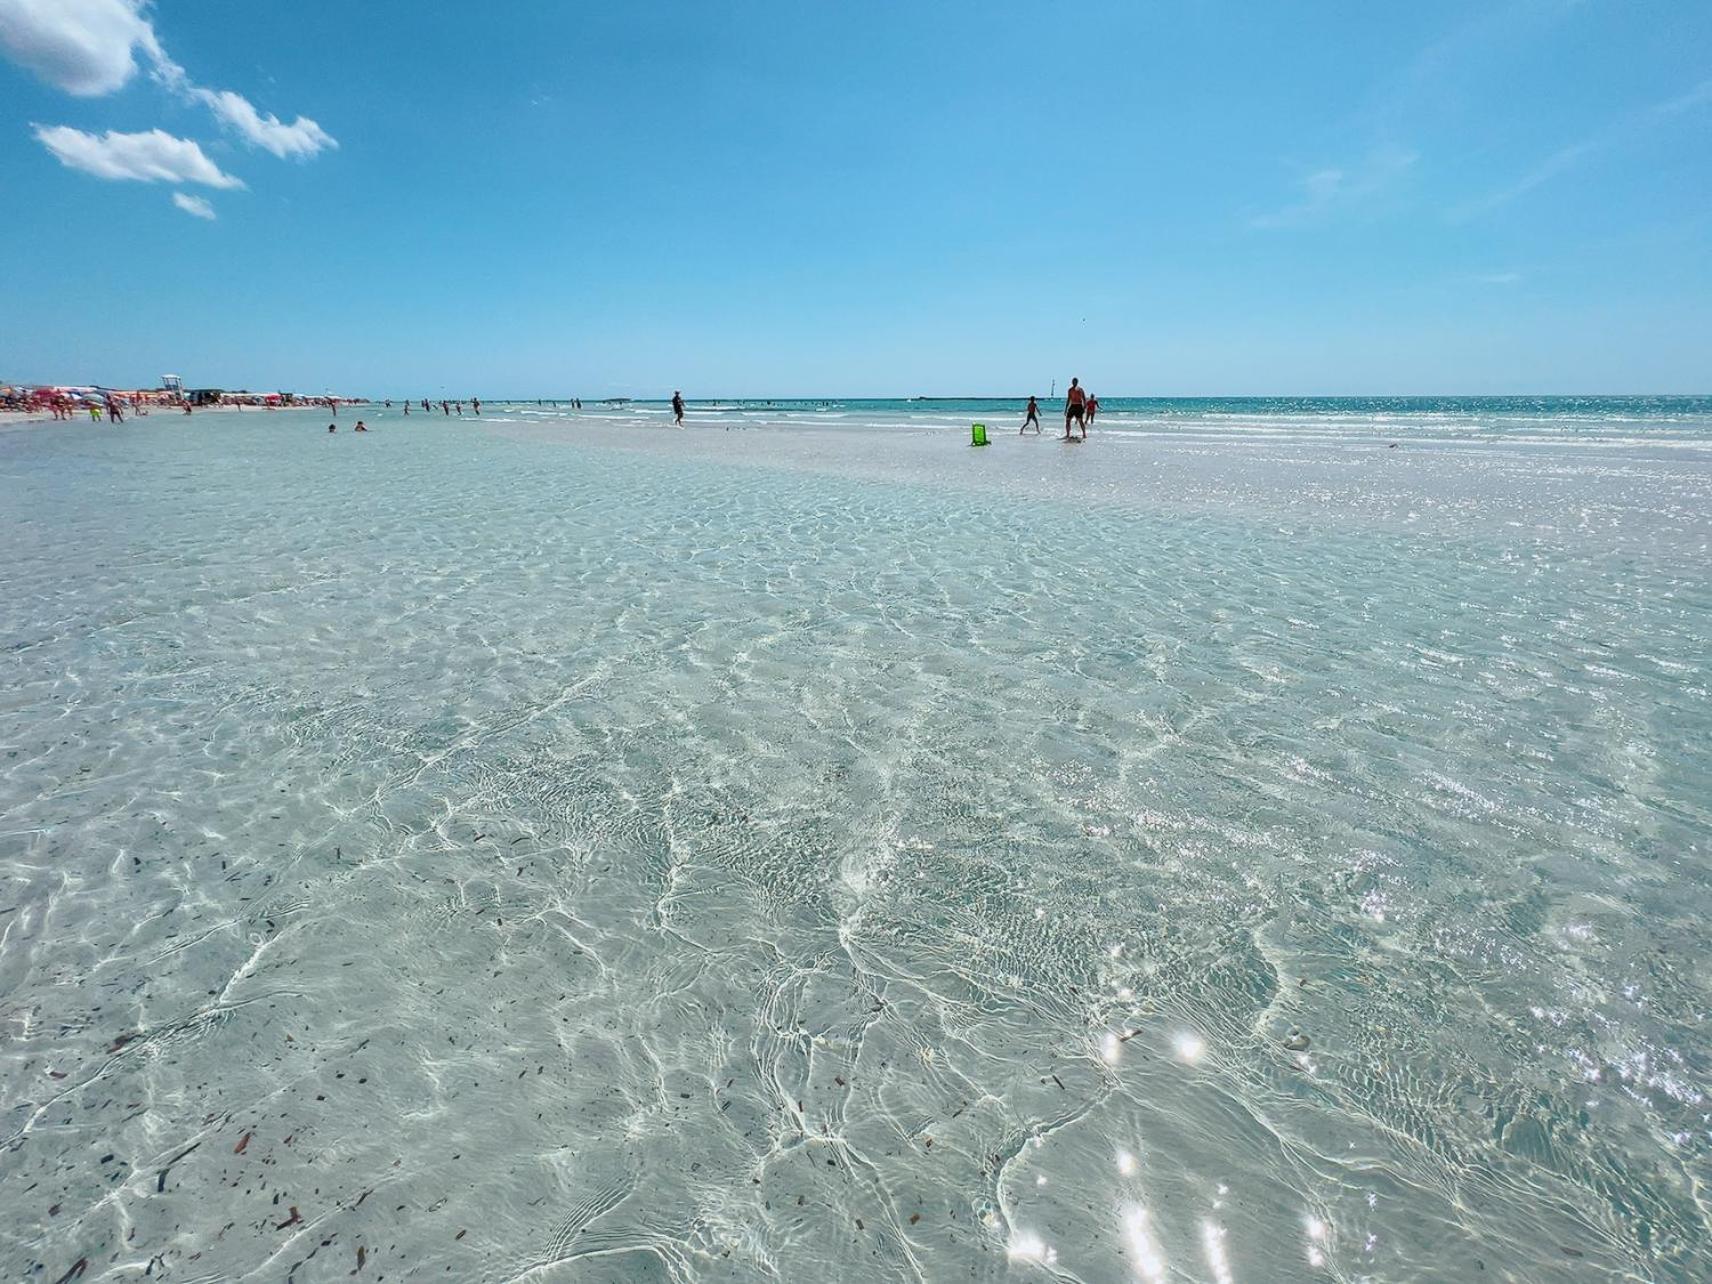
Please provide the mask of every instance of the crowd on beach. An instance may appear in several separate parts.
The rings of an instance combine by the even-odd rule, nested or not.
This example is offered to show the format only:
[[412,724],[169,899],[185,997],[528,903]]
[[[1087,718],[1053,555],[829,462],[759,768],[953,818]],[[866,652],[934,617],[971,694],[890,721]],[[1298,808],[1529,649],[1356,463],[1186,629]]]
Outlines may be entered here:
[[[197,408],[329,409],[334,419],[328,431],[337,431],[337,417],[340,404],[373,404],[369,399],[333,396],[303,397],[288,393],[210,392],[186,393],[176,389],[132,391],[54,386],[0,386],[0,411],[32,415],[45,414],[58,422],[86,418],[94,422],[122,423],[131,416],[146,416],[152,411],[168,410],[189,415]],[[1099,400],[1073,376],[1063,404],[1064,429],[1059,441],[1084,442],[1099,410]],[[399,403],[406,418],[416,411],[429,416],[437,407],[444,417],[464,417],[467,405],[471,414],[480,416],[483,401],[473,396],[466,400],[420,398]],[[1043,432],[1037,396],[1029,395],[1019,434]],[[680,390],[674,390],[669,404],[675,427],[684,428],[687,406]],[[567,401],[536,399],[536,404],[583,409],[580,398]],[[355,431],[367,431],[366,422],[359,420]],[[388,398],[383,407],[392,410],[395,402]]]
[[144,390],[124,390],[91,386],[51,385],[0,385],[0,413],[65,421],[87,419],[93,422],[123,423],[128,417],[144,417],[153,412],[167,411],[188,415],[199,409],[297,409],[308,407],[335,407],[361,399],[331,396],[306,397],[288,393],[227,392],[220,390],[184,390],[176,387]]
[[151,392],[127,392],[99,389],[70,389],[59,387],[7,387],[0,390],[0,411],[28,414],[45,415],[53,420],[66,421],[86,417],[93,421],[124,422],[128,416],[147,416],[151,410],[177,403]]

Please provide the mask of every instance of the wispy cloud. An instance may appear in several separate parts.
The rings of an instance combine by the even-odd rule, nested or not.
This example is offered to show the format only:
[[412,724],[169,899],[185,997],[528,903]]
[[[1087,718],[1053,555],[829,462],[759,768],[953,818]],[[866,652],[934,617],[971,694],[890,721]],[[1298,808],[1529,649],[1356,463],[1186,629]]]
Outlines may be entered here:
[[1681,95],[1653,105],[1650,109],[1650,115],[1659,120],[1667,120],[1705,104],[1712,103],[1712,77],[1701,82]]
[[1496,210],[1577,167],[1588,158],[1662,125],[1702,105],[1712,102],[1712,79],[1707,79],[1680,95],[1625,114],[1594,133],[1557,149],[1512,182],[1485,195],[1452,208],[1448,213],[1452,221],[1464,222]]
[[1312,222],[1343,209],[1357,205],[1389,188],[1414,166],[1419,154],[1405,148],[1387,145],[1373,149],[1352,169],[1328,167],[1309,172],[1298,181],[1299,197],[1279,209],[1251,217],[1250,224],[1254,228],[1269,229]]
[[288,125],[274,115],[259,112],[246,98],[231,91],[213,91],[192,87],[190,94],[207,104],[218,118],[248,142],[281,158],[307,159],[326,149],[338,147],[337,142],[314,120],[301,116]]
[[1470,8],[1467,16],[1446,28],[1402,66],[1378,80],[1374,95],[1362,117],[1363,126],[1385,132],[1409,134],[1431,121],[1457,117],[1470,111],[1469,89],[1485,83],[1495,62],[1513,56],[1514,50],[1540,41],[1550,29],[1585,8],[1585,0],[1493,0]]
[[1574,167],[1584,158],[1604,146],[1609,140],[1601,136],[1595,136],[1560,148],[1510,184],[1483,197],[1455,207],[1451,212],[1452,221],[1465,221],[1509,203]]
[[220,170],[195,141],[176,137],[158,129],[136,133],[108,132],[98,135],[66,126],[38,126],[33,126],[34,135],[63,165],[103,179],[151,182],[189,182],[222,189],[244,188],[241,180]]
[[282,158],[306,159],[339,145],[315,120],[300,115],[289,123],[257,109],[247,98],[233,91],[208,89],[195,83],[165,51],[150,21],[145,0],[0,0],[0,51],[52,85],[78,96],[98,96],[118,91],[135,76],[140,52],[156,82],[184,99],[205,105],[220,123],[250,145]]
[[174,192],[172,198],[173,204],[181,210],[201,219],[213,220],[217,217],[214,208],[205,198],[181,192]]

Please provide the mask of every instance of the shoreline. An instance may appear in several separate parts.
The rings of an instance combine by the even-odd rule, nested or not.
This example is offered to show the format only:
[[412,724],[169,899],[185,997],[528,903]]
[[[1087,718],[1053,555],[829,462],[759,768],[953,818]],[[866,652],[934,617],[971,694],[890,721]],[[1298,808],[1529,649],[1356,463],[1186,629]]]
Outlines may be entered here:
[[[112,426],[106,418],[96,421],[89,418],[86,410],[75,413],[70,420],[56,420],[49,411],[0,410],[0,428],[19,427],[60,423],[107,427]],[[267,414],[282,411],[299,411],[309,408],[302,406],[269,408],[256,406],[211,405],[195,408],[191,418],[205,414],[246,413]],[[128,411],[121,427],[140,418],[151,419],[157,417],[185,419],[181,407],[162,406],[151,408],[149,414],[140,416]]]

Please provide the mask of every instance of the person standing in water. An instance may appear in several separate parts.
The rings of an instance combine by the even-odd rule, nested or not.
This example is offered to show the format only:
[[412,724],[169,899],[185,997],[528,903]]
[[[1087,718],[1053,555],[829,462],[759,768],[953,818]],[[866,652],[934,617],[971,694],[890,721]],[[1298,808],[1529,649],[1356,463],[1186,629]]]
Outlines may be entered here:
[[1087,436],[1084,417],[1086,396],[1084,391],[1079,384],[1079,379],[1073,376],[1067,395],[1064,412],[1065,418],[1065,431],[1061,440],[1072,441],[1071,424],[1076,424],[1081,430],[1082,437]]
[[676,426],[682,428],[684,419],[685,405],[680,391],[674,391],[671,404]]
[[1087,427],[1091,425],[1095,418],[1098,410],[1098,399],[1091,392],[1087,394],[1083,435],[1085,438]]
[[1028,399],[1024,424],[1019,431],[1019,435],[1026,431],[1029,424],[1033,424],[1037,435],[1042,431],[1039,419],[1037,399],[1032,395]]

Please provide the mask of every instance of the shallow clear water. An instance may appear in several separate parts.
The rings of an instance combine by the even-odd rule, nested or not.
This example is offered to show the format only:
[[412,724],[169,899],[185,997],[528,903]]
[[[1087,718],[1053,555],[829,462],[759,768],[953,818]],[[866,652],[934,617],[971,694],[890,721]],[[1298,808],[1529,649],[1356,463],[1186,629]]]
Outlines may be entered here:
[[7,1279],[133,1279],[782,1280],[1696,1280],[1708,1273],[1708,793],[1712,780],[1712,427],[1706,420],[1473,439],[1427,412],[1402,425],[1282,411],[1172,423],[1118,413],[1083,447],[1010,435],[971,452],[964,415],[858,408],[841,420],[706,410],[675,434],[657,406],[565,416],[492,406],[482,422],[374,414],[366,438],[307,414],[208,415],[0,432],[0,1258]]

